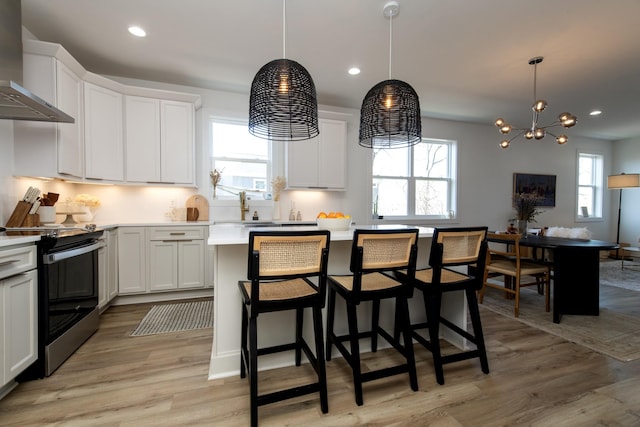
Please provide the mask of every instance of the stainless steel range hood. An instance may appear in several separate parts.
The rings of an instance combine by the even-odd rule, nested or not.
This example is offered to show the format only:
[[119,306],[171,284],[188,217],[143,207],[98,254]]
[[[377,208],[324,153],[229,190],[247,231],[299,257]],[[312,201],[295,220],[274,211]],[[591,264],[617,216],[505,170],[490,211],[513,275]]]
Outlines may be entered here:
[[68,115],[21,86],[22,80],[22,64],[23,60],[22,41],[21,0],[0,0],[0,119],[38,121],[74,123],[74,118]]

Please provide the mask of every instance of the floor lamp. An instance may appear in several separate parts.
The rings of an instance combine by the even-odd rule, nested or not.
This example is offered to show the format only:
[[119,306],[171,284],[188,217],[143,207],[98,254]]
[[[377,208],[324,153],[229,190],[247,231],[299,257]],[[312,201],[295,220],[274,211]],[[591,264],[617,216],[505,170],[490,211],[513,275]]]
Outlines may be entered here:
[[[622,190],[626,188],[633,188],[640,187],[640,174],[627,174],[623,173],[618,175],[608,175],[608,189],[620,189],[619,198],[618,218],[617,225],[617,233],[616,242],[619,246],[620,234],[621,210],[622,196]],[[619,249],[618,247],[616,250],[616,259],[619,259],[618,253]]]

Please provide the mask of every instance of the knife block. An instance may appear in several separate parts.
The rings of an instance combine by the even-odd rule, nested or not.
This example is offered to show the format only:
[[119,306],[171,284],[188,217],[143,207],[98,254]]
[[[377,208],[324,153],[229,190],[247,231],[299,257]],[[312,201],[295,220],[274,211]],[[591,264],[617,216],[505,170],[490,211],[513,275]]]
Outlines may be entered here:
[[[19,201],[16,206],[13,212],[9,218],[5,226],[8,227],[17,227],[28,226],[24,224],[27,220],[27,217],[32,206],[32,204],[24,201]],[[32,219],[28,221],[33,221]]]

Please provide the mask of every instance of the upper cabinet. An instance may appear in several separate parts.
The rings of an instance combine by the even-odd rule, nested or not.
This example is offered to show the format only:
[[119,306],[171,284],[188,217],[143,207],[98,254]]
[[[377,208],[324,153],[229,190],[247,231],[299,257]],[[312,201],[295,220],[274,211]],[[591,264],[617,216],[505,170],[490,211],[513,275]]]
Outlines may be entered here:
[[194,103],[135,96],[125,96],[125,142],[127,163],[126,178],[128,182],[159,183],[191,184],[195,182],[194,155],[194,122],[195,110]]
[[199,95],[125,85],[86,71],[61,45],[26,39],[23,44],[24,58],[24,85],[75,119],[74,124],[62,123],[14,122],[14,175],[66,179],[89,182],[96,180],[107,182],[137,184],[158,183],[195,186],[195,109],[201,103]]
[[312,140],[289,142],[287,152],[287,187],[293,189],[315,189],[344,190],[346,186],[346,154],[347,122],[339,120],[319,119],[320,134]]
[[123,96],[116,91],[90,83],[84,82],[84,98],[85,160],[85,178],[95,180],[124,181],[123,130]]
[[80,69],[79,64],[70,61],[66,62],[48,55],[25,53],[23,63],[23,84],[39,96],[75,119],[75,123],[52,123],[21,121],[14,122],[14,166],[16,175],[33,176],[40,176],[52,178],[83,178],[84,169],[83,100],[82,80],[78,73]]

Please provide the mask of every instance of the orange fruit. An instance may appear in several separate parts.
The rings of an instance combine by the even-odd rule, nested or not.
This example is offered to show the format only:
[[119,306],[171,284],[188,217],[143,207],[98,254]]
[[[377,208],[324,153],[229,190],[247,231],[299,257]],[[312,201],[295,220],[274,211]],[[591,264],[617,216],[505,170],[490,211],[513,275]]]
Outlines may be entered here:
[[336,212],[335,215],[336,218],[344,218],[344,214],[341,212]]
[[317,216],[317,218],[327,218],[327,214],[324,212],[320,212]]
[[347,219],[351,218],[351,215],[345,215],[344,218],[348,218]]
[[333,212],[329,212],[329,215],[328,213],[327,218],[336,218],[336,213],[332,211]]

